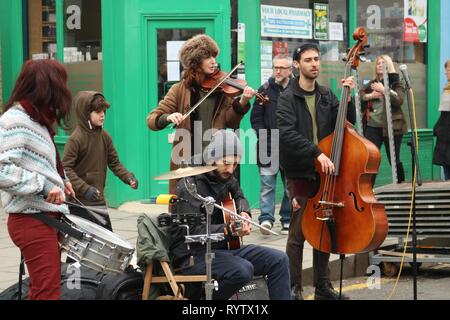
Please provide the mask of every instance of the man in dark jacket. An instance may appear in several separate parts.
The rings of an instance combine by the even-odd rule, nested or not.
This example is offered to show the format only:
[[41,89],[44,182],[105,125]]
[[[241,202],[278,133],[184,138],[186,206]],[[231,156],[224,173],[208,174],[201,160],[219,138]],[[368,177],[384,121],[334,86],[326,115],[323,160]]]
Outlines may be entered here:
[[[233,240],[237,237],[249,235],[251,231],[251,224],[243,221],[241,230],[235,230],[234,224],[224,224],[222,211],[215,208],[211,218],[211,233],[224,233],[225,240],[213,243],[213,251],[215,256],[212,262],[212,275],[218,282],[218,290],[213,292],[213,299],[228,299],[243,286],[252,280],[254,276],[268,275],[268,287],[270,299],[290,300],[290,285],[288,261],[287,255],[283,252],[275,249],[252,245],[247,245],[228,250],[228,240]],[[190,178],[189,181],[195,184],[198,194],[204,197],[212,196],[219,205],[230,193],[236,204],[237,213],[246,218],[251,219],[248,201],[246,200],[237,180],[233,174],[241,158],[242,148],[239,139],[232,131],[220,130],[213,135],[211,142],[204,151],[203,158],[207,165],[216,165],[217,169],[211,173],[207,173]],[[190,244],[189,249],[185,243],[185,228],[173,223],[171,232],[172,240],[170,251],[173,266],[177,268],[181,267],[181,273],[193,275],[205,273],[205,245],[198,243]],[[206,213],[203,202],[191,195],[187,189],[184,180],[180,180],[177,184],[177,195],[180,201],[172,213]],[[206,234],[206,226],[189,223],[189,230],[191,235]],[[193,256],[193,265],[189,256]]]
[[[301,217],[308,198],[316,194],[319,183],[315,167],[315,160],[319,162],[324,173],[331,173],[335,171],[334,164],[318,147],[318,142],[334,131],[339,105],[339,101],[335,95],[329,88],[319,85],[316,80],[319,74],[320,66],[320,55],[319,48],[314,44],[306,43],[295,50],[293,58],[298,67],[299,77],[292,81],[290,87],[280,96],[277,108],[277,122],[280,134],[280,164],[286,175],[287,187],[292,207],[292,214],[286,250],[290,261],[290,268],[292,292],[295,299],[302,299],[301,279],[304,237],[301,227]],[[329,278],[329,270],[328,266],[330,254],[313,249],[313,258],[315,299],[327,299],[336,300],[340,296],[334,291]],[[350,103],[348,117],[351,122],[355,122],[355,112],[354,105]],[[342,81],[344,86],[354,87],[352,77]]]
[[[278,128],[276,122],[276,109],[279,96],[288,86],[292,78],[292,57],[285,55],[277,55],[273,60],[273,76],[259,88],[258,92],[265,94],[269,99],[268,105],[264,105],[260,102],[255,100],[251,114],[251,121],[252,127],[255,131],[258,138],[257,151],[257,157],[260,176],[260,208],[259,223],[267,229],[271,229],[274,223],[276,182],[278,173],[280,173],[283,184],[283,197],[280,209],[281,234],[288,234],[290,219],[290,206],[285,187],[285,179],[283,171],[279,169],[279,139]],[[266,230],[260,229],[261,233],[266,234],[270,234]]]

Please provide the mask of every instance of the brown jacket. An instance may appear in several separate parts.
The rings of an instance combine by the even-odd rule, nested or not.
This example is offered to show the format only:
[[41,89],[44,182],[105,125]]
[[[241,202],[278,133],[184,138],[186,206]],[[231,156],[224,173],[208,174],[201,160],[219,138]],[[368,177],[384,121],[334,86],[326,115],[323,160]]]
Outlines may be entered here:
[[[77,126],[69,138],[65,146],[62,160],[66,173],[72,184],[77,197],[82,202],[87,205],[97,205],[106,203],[103,193],[105,184],[107,169],[109,167],[115,175],[128,184],[134,175],[131,173],[120,163],[118,155],[114,146],[110,135],[100,127],[96,127],[91,129],[88,122],[89,118],[89,106],[95,95],[102,93],[90,91],[81,91],[74,99],[74,105],[78,119]],[[99,199],[92,201],[87,200],[84,196],[90,186],[97,188],[101,194]]]
[[[177,112],[183,114],[189,111],[191,104],[191,90],[185,85],[184,80],[172,86],[166,96],[159,103],[157,107],[148,114],[147,119],[147,124],[150,129],[156,131],[164,129],[158,126],[158,121],[161,116],[166,116]],[[243,107],[239,104],[239,99],[234,99],[223,95],[218,100],[216,105],[211,127],[215,129],[226,129],[224,128],[238,129],[242,118],[250,108],[250,103]],[[189,116],[183,121],[177,129],[185,129],[191,132],[191,117]],[[172,158],[173,160],[174,150],[178,143],[182,141],[181,137],[180,130],[176,130],[175,137],[172,149]],[[169,185],[169,193],[175,193],[176,181],[172,180]],[[183,154],[184,148],[178,156],[184,159],[188,159],[193,155],[189,154]],[[171,159],[170,170],[175,170],[179,167]],[[201,104],[198,108],[202,108]]]

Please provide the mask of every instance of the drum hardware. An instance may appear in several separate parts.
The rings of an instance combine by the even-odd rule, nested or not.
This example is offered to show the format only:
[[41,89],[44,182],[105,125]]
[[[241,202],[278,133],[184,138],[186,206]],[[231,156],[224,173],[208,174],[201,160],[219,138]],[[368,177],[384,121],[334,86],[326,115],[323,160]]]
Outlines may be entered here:
[[[185,243],[200,243],[203,245],[207,242],[208,238],[208,236],[206,235],[188,235],[184,237],[186,238]],[[212,241],[217,242],[224,240],[224,238],[225,238],[223,233],[213,233],[215,234],[210,234],[210,237]]]
[[205,225],[206,223],[206,218],[204,214],[198,213],[176,214],[169,214],[165,213],[160,215],[159,215],[157,219],[159,228],[160,227],[164,227],[169,226],[175,223],[175,224],[186,225],[192,224],[193,225]]
[[132,245],[107,229],[100,226],[92,222],[74,215],[67,215],[62,217],[62,222],[83,234],[82,240],[66,234],[60,237],[61,249],[71,258],[85,266],[101,272],[122,273],[128,266],[132,258],[134,251]]

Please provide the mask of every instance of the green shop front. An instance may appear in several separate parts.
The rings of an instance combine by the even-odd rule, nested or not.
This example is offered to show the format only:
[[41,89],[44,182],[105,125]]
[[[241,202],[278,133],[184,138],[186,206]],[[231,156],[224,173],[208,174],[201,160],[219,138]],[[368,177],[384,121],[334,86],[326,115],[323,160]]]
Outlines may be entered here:
[[[372,78],[375,57],[380,54],[389,54],[397,65],[406,64],[410,70],[416,101],[417,120],[420,131],[420,161],[423,179],[440,179],[440,168],[431,164],[433,145],[432,128],[438,116],[437,108],[441,86],[438,80],[443,68],[440,55],[441,41],[441,1],[415,1],[414,7],[406,0],[344,0],[322,1],[276,0],[174,0],[170,1],[152,0],[2,0],[0,4],[1,50],[1,98],[4,104],[10,95],[21,66],[26,59],[57,59],[65,65],[69,73],[69,85],[74,95],[81,90],[98,90],[103,92],[112,106],[107,115],[106,128],[112,135],[121,160],[139,179],[139,189],[135,192],[109,173],[106,191],[110,206],[117,206],[126,201],[147,199],[151,196],[168,192],[168,181],[154,181],[153,177],[169,170],[172,128],[156,132],[149,131],[145,121],[146,117],[173,84],[179,81],[181,72],[178,51],[184,41],[197,33],[207,33],[216,40],[221,50],[218,61],[225,72],[242,60],[243,66],[238,69],[237,76],[246,80],[252,88],[257,88],[271,75],[273,55],[285,53],[290,54],[302,42],[315,42],[320,44],[322,56],[322,70],[319,83],[330,86],[339,96],[340,92],[339,80],[345,71],[341,57],[353,43],[352,34],[357,25],[366,28],[371,46],[359,71],[360,84]],[[245,149],[244,161],[240,168],[241,184],[253,207],[258,207],[259,181],[255,150],[256,139],[247,114],[240,126]],[[405,20],[411,17],[421,22],[424,18],[429,20],[415,33],[415,37],[406,38]],[[378,184],[392,183],[391,172],[384,151]],[[410,153],[407,144],[409,137],[405,135],[401,154],[409,179],[411,175]],[[69,130],[60,130],[56,140],[61,150],[76,122],[73,116]],[[282,191],[278,188],[278,198]]]

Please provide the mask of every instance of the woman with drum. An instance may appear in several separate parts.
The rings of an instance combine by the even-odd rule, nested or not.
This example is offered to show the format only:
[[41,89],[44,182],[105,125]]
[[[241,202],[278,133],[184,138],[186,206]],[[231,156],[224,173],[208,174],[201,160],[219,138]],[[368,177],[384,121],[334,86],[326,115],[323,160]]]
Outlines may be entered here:
[[65,195],[74,195],[73,189],[65,174],[54,140],[54,124],[64,125],[71,108],[71,94],[67,86],[67,73],[63,66],[54,60],[26,61],[17,80],[10,100],[6,104],[6,111],[0,118],[0,189],[2,204],[8,216],[8,232],[15,245],[19,247],[25,260],[30,277],[29,300],[56,300],[60,298],[60,250],[58,240],[58,231],[32,216],[41,213],[56,218],[69,213],[68,208],[64,205]]

